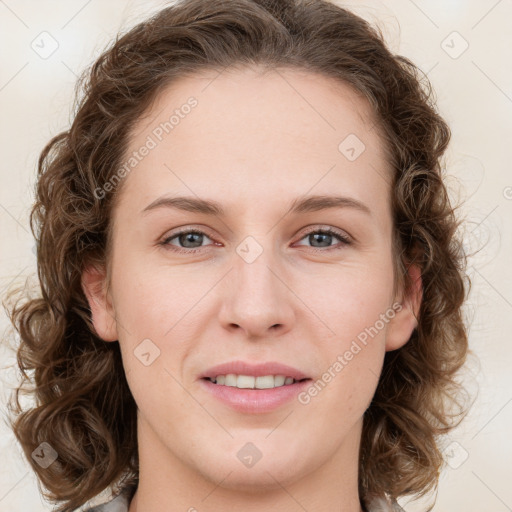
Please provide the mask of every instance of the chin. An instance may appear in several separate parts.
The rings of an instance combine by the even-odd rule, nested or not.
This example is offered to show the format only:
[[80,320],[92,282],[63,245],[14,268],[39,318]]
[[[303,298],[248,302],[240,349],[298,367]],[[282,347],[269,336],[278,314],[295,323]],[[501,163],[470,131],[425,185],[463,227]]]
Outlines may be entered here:
[[253,450],[256,456],[255,449],[247,445],[244,449],[238,449],[229,456],[228,452],[219,453],[217,456],[210,454],[207,461],[204,457],[200,462],[202,467],[197,469],[202,473],[203,477],[224,489],[250,494],[259,494],[273,490],[282,489],[282,486],[297,481],[307,474],[313,465],[303,457],[298,460],[297,454],[285,454],[277,448],[272,450],[271,454],[266,456],[262,453],[260,459],[255,462],[248,460],[244,463],[240,460]]

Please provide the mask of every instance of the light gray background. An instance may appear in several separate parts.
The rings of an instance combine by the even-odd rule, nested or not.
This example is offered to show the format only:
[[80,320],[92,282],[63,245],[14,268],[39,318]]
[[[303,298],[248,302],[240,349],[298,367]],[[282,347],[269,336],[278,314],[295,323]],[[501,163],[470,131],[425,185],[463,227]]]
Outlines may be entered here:
[[[499,512],[512,511],[511,461],[512,457],[512,392],[510,366],[512,359],[512,272],[512,177],[509,152],[512,140],[512,32],[510,28],[512,5],[511,0],[489,1],[399,0],[385,3],[378,1],[343,3],[360,15],[381,26],[392,49],[410,58],[427,73],[437,93],[439,110],[451,126],[453,139],[444,164],[450,175],[449,184],[453,199],[466,201],[462,212],[468,220],[465,237],[468,250],[486,245],[469,263],[473,289],[465,312],[471,324],[470,345],[481,363],[471,360],[464,380],[470,389],[479,388],[478,398],[468,419],[445,442],[448,464],[442,473],[435,512]],[[44,144],[54,135],[68,127],[75,81],[82,69],[92,61],[119,30],[130,27],[166,3],[161,1],[39,0],[0,0],[0,142],[1,146],[0,229],[0,294],[36,273],[33,239],[28,226],[28,214],[32,202],[37,158]],[[36,479],[3,420],[0,426],[0,511],[27,510],[35,512],[52,509],[40,498]],[[16,375],[11,367],[15,356],[0,345],[2,414],[5,418],[5,402]],[[400,500],[406,512],[422,511],[422,505]],[[8,328],[7,318],[0,312],[0,328]],[[51,55],[46,55],[52,44],[59,45]]]

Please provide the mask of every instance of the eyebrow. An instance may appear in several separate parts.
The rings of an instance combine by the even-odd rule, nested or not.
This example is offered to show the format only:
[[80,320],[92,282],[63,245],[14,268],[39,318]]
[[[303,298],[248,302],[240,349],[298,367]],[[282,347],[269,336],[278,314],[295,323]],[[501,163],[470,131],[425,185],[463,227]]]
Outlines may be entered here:
[[[372,213],[369,207],[360,201],[353,198],[340,196],[314,195],[296,198],[291,204],[288,213],[305,213],[334,208],[351,208],[359,211],[371,216]],[[224,216],[225,212],[220,203],[210,200],[202,199],[191,196],[178,196],[174,197],[162,196],[151,203],[142,210],[141,214],[145,215],[149,212],[163,207],[215,216]]]

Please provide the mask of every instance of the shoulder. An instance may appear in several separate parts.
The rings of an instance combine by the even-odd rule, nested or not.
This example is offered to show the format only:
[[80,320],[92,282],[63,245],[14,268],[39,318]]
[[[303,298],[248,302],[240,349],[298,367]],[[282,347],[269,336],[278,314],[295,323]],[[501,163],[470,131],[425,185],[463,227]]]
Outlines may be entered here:
[[109,488],[104,491],[87,502],[74,512],[128,512],[131,500],[136,490],[136,485],[127,485],[119,488]]
[[387,497],[377,497],[372,499],[365,503],[367,512],[405,512],[405,510],[399,505],[397,501],[386,496]]
[[[88,502],[82,507],[74,512],[128,512],[130,502],[136,490],[136,485],[132,485],[134,484],[115,489],[109,488]],[[366,512],[405,512],[403,508],[394,500],[387,497],[380,497],[369,500],[366,504]]]

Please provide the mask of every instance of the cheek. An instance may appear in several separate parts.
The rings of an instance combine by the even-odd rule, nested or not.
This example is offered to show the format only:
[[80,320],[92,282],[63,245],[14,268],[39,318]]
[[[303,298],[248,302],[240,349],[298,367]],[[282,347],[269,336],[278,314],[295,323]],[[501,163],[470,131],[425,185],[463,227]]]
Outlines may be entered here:
[[375,333],[369,329],[365,330],[354,321],[339,328],[340,335],[321,347],[323,366],[322,370],[310,387],[299,398],[299,402],[314,413],[318,418],[327,417],[333,418],[331,428],[343,430],[356,423],[361,417],[370,404],[377,387],[385,353],[384,330]]
[[377,385],[385,353],[385,337],[388,324],[394,315],[391,309],[392,272],[375,266],[372,271],[362,268],[332,275],[329,288],[311,287],[314,292],[309,294],[309,304],[313,311],[317,311],[322,323],[328,326],[329,335],[322,339],[318,338],[316,346],[323,364],[322,372],[316,385],[309,395],[304,397],[304,403],[310,399],[327,412],[334,410],[339,411],[340,418],[353,415],[354,422],[369,406]]
[[175,326],[186,324],[194,315],[198,315],[200,310],[200,300],[214,283],[215,279],[208,279],[209,273],[204,271],[201,277],[197,278],[197,273],[188,272],[182,265],[173,267],[162,265],[159,269],[138,260],[132,262],[126,261],[118,269],[118,273],[112,276],[113,282],[113,287],[116,291],[114,299],[117,317],[125,329],[124,336],[140,339],[149,338],[162,339],[170,335]]
[[329,328],[331,333],[334,338],[346,341],[355,338],[360,333],[374,326],[381,316],[385,315],[391,305],[393,278],[391,262],[388,269],[373,267],[368,264],[350,268],[340,268],[321,278],[312,280],[308,279],[301,294],[307,298],[307,304]]

